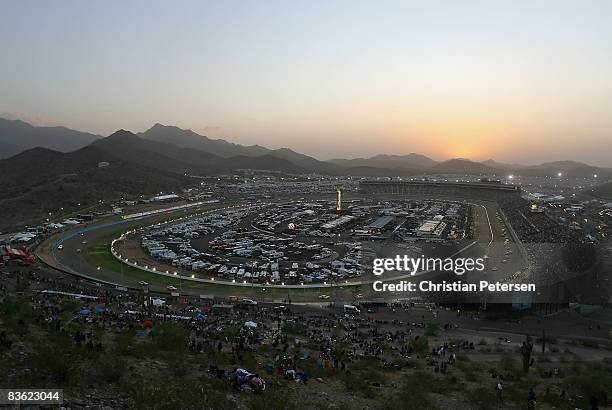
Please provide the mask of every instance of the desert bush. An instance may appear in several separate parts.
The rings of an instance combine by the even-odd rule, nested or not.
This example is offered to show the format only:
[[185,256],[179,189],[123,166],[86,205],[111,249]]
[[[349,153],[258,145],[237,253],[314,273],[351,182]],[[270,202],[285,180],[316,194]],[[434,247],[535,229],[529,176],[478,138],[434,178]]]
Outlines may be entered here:
[[152,338],[154,346],[160,350],[165,351],[184,351],[188,336],[187,331],[180,324],[172,322],[167,322],[165,323],[157,324],[152,331]]

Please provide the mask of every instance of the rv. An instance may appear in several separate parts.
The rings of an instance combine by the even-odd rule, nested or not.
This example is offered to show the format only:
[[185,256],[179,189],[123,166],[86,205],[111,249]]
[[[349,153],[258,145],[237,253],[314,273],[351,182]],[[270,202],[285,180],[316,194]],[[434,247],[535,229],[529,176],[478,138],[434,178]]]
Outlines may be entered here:
[[361,312],[361,310],[355,306],[353,305],[344,305],[343,308],[344,309],[344,313],[349,314],[354,314],[359,315]]

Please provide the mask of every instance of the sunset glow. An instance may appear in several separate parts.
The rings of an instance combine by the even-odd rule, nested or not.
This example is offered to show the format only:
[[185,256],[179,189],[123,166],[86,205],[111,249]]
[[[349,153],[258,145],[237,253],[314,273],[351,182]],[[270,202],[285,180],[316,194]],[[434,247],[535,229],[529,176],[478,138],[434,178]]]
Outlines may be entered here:
[[[609,22],[612,11],[610,2],[595,2],[579,9],[574,2],[548,1],[490,6],[487,2],[446,2],[425,5],[417,2],[296,2],[286,3],[241,1],[226,3],[191,2],[186,13],[167,3],[74,4],[69,9],[39,2],[18,2],[5,7],[0,18],[0,32],[4,40],[0,111],[106,135],[119,128],[142,132],[156,122],[175,125],[207,135],[240,143],[290,148],[323,158],[418,152],[440,160],[459,156],[479,160],[494,158],[501,161],[533,162],[571,158],[608,166],[610,156],[602,150],[612,136],[612,35]],[[35,35],[27,26],[39,27]],[[5,46],[19,42],[20,48]]]

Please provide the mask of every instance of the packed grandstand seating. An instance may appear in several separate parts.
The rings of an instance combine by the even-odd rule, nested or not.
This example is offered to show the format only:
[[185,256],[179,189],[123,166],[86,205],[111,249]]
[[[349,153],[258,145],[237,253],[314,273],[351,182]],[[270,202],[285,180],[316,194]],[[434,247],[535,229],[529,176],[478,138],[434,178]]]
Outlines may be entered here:
[[520,196],[521,192],[518,186],[495,183],[471,182],[410,181],[360,181],[361,190],[368,193],[401,194],[411,194],[425,196],[437,196],[457,198],[473,198],[498,202],[508,221],[521,240],[526,243],[564,243],[583,242],[582,236],[577,232],[552,220],[546,213],[534,213],[529,211],[529,202]]
[[567,227],[559,224],[544,213],[533,213],[529,212],[529,202],[521,197],[512,198],[512,199],[500,202],[500,206],[508,221],[519,237],[522,242],[531,243],[574,243],[582,241],[581,235]]
[[377,181],[368,180],[360,182],[360,190],[365,193],[374,194],[407,194],[427,197],[431,196],[458,199],[456,198],[468,199],[472,198],[477,199],[496,201],[519,197],[521,193],[520,187],[513,185],[489,182],[454,182],[421,180],[407,181]]

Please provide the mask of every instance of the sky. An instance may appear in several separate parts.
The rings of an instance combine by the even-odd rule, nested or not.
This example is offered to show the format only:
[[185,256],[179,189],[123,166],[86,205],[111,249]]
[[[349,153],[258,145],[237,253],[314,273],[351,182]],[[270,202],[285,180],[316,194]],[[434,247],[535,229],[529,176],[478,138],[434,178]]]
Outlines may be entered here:
[[287,147],[322,159],[417,152],[440,160],[457,157],[527,163],[572,159],[612,167],[612,1],[329,1],[122,1],[2,1],[0,23],[0,113],[105,135],[122,128],[140,133],[157,122],[192,129],[199,133],[243,144],[259,144],[272,148]]

